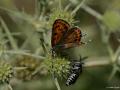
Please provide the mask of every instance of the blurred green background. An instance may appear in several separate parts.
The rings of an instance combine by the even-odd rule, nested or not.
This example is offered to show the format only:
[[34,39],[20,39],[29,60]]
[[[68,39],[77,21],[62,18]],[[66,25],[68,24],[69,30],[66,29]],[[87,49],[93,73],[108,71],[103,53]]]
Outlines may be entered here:
[[[58,90],[55,85],[51,75],[44,69],[44,65],[40,63],[49,56],[51,47],[51,38],[52,24],[54,23],[55,19],[60,18],[65,20],[72,25],[80,27],[83,34],[87,34],[82,38],[82,42],[88,42],[87,44],[79,47],[76,47],[66,50],[70,58],[74,58],[79,59],[80,56],[85,57],[83,56],[88,56],[88,59],[84,60],[83,72],[80,76],[75,84],[67,87],[65,84],[65,80],[60,78],[58,79],[60,86],[61,90],[116,90],[120,90],[120,0],[0,0],[0,64],[3,60],[5,64],[1,64],[0,71],[0,80],[3,82],[0,86],[0,90],[10,90],[10,87],[12,87],[11,90]],[[11,67],[15,69],[13,72],[16,74],[12,75],[8,65],[5,63],[9,63]],[[6,79],[9,78],[9,75],[13,77],[9,81],[8,79],[10,85],[6,85]],[[27,69],[22,69],[19,67],[27,67]]]

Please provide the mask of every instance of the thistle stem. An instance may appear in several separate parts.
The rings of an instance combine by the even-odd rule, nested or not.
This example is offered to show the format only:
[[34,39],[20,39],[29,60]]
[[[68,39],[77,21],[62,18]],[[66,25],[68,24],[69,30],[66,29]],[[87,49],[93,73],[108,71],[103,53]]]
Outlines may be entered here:
[[62,7],[61,2],[62,4],[61,0],[59,0],[59,8],[61,11]]
[[60,86],[58,82],[57,78],[54,78],[54,81],[57,88],[57,90],[61,90]]
[[88,6],[86,5],[81,5],[81,8],[90,14],[98,19],[98,20],[102,20],[102,15]]
[[116,67],[114,66],[110,75],[108,79],[108,81],[112,80],[112,79],[116,73],[118,71]]
[[8,37],[11,44],[12,48],[17,50],[18,48],[17,44],[11,33],[3,19],[0,17],[0,20],[3,27]]
[[101,57],[99,61],[97,57],[96,61],[94,57],[92,60],[85,61],[83,65],[85,68],[92,67],[104,66],[112,64],[112,62],[108,59],[110,58],[103,57],[102,59]]
[[4,53],[11,54],[12,54],[25,55],[34,57],[40,59],[45,59],[45,57],[38,55],[30,53],[20,50],[5,50]]
[[9,90],[13,90],[13,89],[9,83],[8,85],[7,85]]
[[77,6],[71,13],[71,15],[75,14],[82,6],[85,2],[85,0],[81,1],[83,2],[80,2],[79,6],[78,4]]

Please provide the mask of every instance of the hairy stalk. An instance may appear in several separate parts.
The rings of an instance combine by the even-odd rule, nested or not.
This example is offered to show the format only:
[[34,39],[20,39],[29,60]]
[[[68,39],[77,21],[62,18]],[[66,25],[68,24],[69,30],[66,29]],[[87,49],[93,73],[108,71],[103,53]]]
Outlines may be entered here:
[[0,20],[3,27],[8,37],[10,42],[13,49],[17,50],[18,48],[18,47],[16,43],[16,42],[11,34],[11,33],[4,21],[0,16]]
[[65,7],[64,11],[70,10],[69,9],[71,5],[71,3],[70,3]]
[[95,17],[99,20],[102,20],[102,15],[88,6],[83,4],[82,6],[81,4],[81,8],[90,14]]
[[115,53],[114,58],[117,59],[117,58],[120,54],[120,45]]
[[13,90],[13,89],[9,83],[8,85],[7,85],[9,90]]
[[61,11],[62,7],[62,3],[61,0],[57,0],[59,1],[59,8]]
[[[120,52],[120,45],[119,47],[115,53],[111,53],[111,51],[113,52],[109,45],[108,45],[109,48],[108,48],[108,51],[111,58],[111,60],[113,64],[113,68],[111,73],[108,79],[110,81],[113,78],[119,69],[118,66],[116,65],[117,58]],[[111,50],[111,51],[110,51]]]
[[79,3],[81,4],[77,5],[77,6],[71,13],[71,15],[74,15],[82,6],[85,2],[87,0],[81,0],[83,1]]
[[113,66],[112,72],[111,73],[108,79],[108,81],[112,80],[112,79],[116,73],[118,71],[116,66]]
[[33,19],[30,15],[23,13],[22,13],[18,11],[11,10],[6,8],[0,7],[0,9],[5,10],[3,11],[7,11],[5,12],[9,14],[12,16],[14,15],[15,16],[22,20],[24,20],[31,24],[31,20],[32,22],[34,18]]
[[[101,56],[98,60],[98,58],[94,58],[90,60],[84,62],[83,66],[87,68],[89,67],[93,67],[104,66],[112,64],[109,59],[108,57],[102,57],[101,59]],[[96,60],[97,60],[97,61],[96,62]]]
[[35,0],[35,16],[37,19],[40,15],[40,2],[39,4],[40,0]]
[[31,38],[35,33],[34,31],[32,34],[28,36],[24,42],[22,44],[20,48],[23,49],[27,46],[28,42],[32,39]]
[[54,81],[57,88],[57,90],[61,90],[60,86],[58,82],[57,78],[54,78]]
[[4,53],[11,54],[24,55],[30,56],[40,59],[45,59],[45,57],[34,54],[30,53],[20,50],[5,50]]

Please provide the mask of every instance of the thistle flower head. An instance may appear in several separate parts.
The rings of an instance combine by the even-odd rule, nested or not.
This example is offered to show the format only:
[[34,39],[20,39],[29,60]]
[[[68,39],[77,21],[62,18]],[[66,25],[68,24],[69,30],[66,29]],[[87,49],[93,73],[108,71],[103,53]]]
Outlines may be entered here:
[[51,27],[53,23],[56,19],[62,19],[66,21],[70,24],[72,24],[74,21],[73,17],[75,16],[71,15],[72,14],[68,11],[66,11],[59,9],[53,9],[53,11],[51,15],[50,16],[48,23],[48,28],[52,28]]
[[22,70],[20,70],[16,71],[16,77],[19,79],[27,81],[27,80],[36,79],[36,76],[38,78],[40,73],[40,75],[43,75],[43,71],[39,71],[35,73],[37,74],[33,75],[32,76],[33,72],[35,72],[36,69],[41,66],[41,60],[39,60],[30,56],[26,56],[25,54],[25,56],[18,58],[18,61],[17,59],[15,65],[18,67],[26,67],[26,69]]
[[66,78],[66,77],[69,72],[70,66],[70,62],[66,60],[63,58],[54,58],[54,59],[50,57],[46,60],[44,60],[44,65],[45,63],[46,67],[49,72],[49,73],[53,73],[56,74],[54,75],[58,77],[62,77]]
[[11,65],[3,61],[0,61],[0,81],[1,85],[3,83],[9,83],[10,80],[13,76],[14,75],[13,68]]

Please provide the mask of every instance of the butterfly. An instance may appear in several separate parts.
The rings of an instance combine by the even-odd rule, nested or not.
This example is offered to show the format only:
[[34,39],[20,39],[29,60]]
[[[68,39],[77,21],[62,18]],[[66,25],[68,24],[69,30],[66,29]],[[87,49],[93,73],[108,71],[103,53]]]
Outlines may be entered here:
[[79,41],[81,41],[82,34],[80,28],[76,27],[71,27],[69,23],[64,20],[60,19],[57,19],[53,24],[52,30],[52,34],[51,41],[52,49],[54,52],[53,53],[57,52],[57,49],[64,49],[73,47],[78,46],[82,44],[83,43]]

